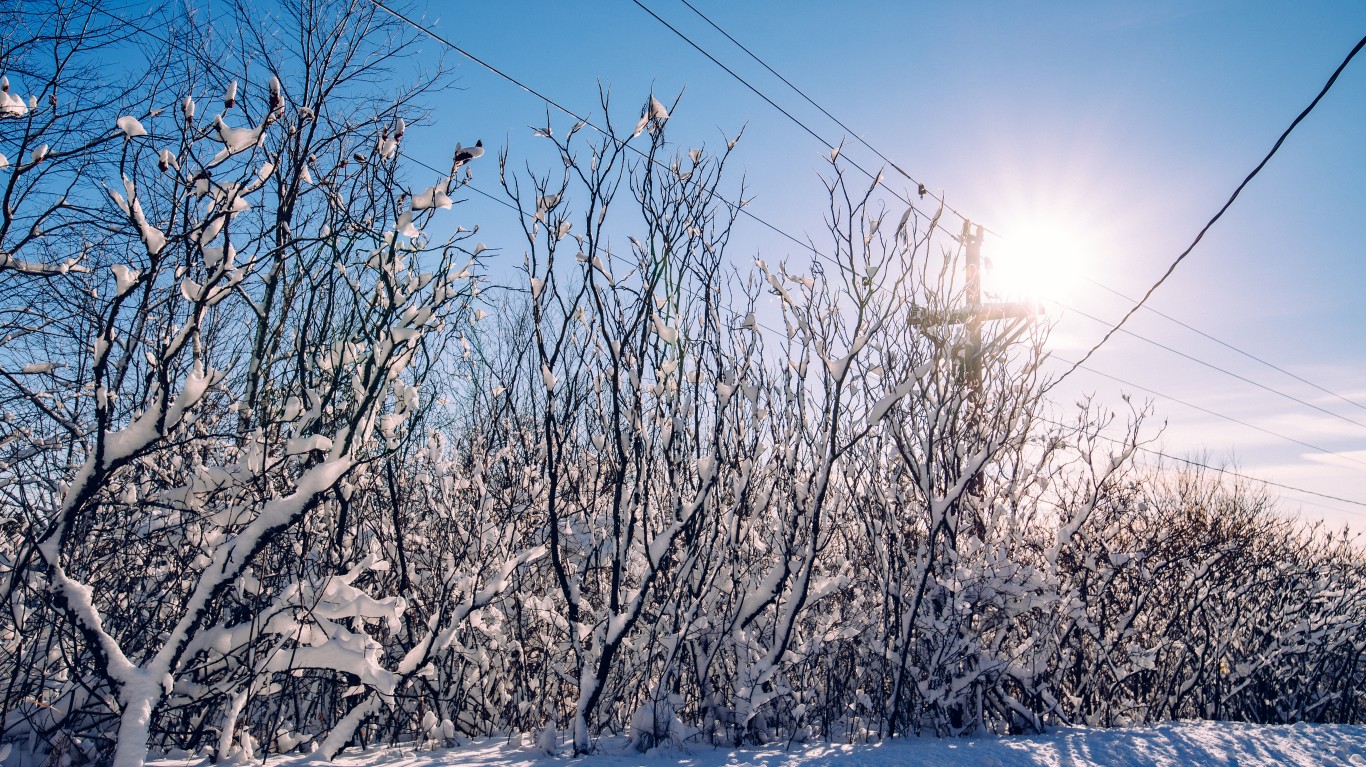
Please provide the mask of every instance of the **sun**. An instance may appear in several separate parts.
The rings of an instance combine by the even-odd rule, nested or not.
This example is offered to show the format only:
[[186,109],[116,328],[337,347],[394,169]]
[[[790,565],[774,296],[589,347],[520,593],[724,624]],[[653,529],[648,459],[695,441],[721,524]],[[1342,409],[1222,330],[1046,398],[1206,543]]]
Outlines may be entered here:
[[1002,300],[1067,301],[1076,294],[1087,259],[1095,257],[1090,236],[1075,224],[1061,218],[1051,218],[1044,215],[1031,215],[992,228],[998,236],[988,235],[983,244],[983,288],[985,292]]

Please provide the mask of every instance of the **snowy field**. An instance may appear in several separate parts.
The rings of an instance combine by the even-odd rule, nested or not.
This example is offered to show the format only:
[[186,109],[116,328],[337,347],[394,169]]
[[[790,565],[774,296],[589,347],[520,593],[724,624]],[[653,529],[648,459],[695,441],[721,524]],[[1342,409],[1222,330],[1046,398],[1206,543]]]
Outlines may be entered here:
[[[925,767],[1183,767],[1187,765],[1218,767],[1366,767],[1366,726],[1328,725],[1259,726],[1236,723],[1187,721],[1146,728],[1114,729],[1063,728],[1044,735],[997,738],[961,739],[910,738],[863,746],[825,745],[738,749],[698,746],[660,749],[640,755],[624,740],[603,742],[598,753],[581,761],[547,755],[526,738],[483,740],[450,749],[385,748],[344,754],[333,763],[341,767],[435,767],[439,765],[467,765],[471,767],[544,767],[579,764],[585,767],[625,767],[632,765],[696,767],[890,767],[894,765],[921,765]],[[266,764],[284,765],[308,763],[308,756],[271,757]],[[151,763],[157,767],[189,767],[203,760],[160,760]]]

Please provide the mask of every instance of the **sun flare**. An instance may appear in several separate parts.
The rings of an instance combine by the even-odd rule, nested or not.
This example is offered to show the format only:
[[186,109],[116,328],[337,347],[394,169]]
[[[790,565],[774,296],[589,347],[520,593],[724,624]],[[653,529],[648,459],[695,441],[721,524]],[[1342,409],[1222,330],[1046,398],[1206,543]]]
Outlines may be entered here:
[[1000,228],[1000,236],[986,238],[983,250],[983,290],[1004,300],[1067,301],[1076,293],[1086,259],[1095,255],[1088,235],[1069,222],[1037,216],[1030,217]]

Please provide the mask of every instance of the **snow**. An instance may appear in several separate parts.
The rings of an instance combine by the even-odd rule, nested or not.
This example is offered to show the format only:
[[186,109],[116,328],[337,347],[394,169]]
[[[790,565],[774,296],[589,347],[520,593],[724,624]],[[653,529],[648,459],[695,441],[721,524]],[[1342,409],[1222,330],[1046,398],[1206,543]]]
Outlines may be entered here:
[[673,345],[677,343],[678,339],[678,330],[668,326],[659,315],[654,315],[653,320],[655,329],[662,342],[669,345]]
[[331,449],[332,441],[324,435],[314,435],[307,437],[298,437],[287,439],[286,448],[286,454],[293,455],[304,454],[315,450],[326,451]]
[[209,165],[217,165],[229,156],[245,151],[261,144],[264,139],[264,124],[253,128],[233,128],[228,126],[220,116],[215,118],[213,125],[218,131],[219,140],[225,145],[225,149],[221,152],[211,161]]
[[669,118],[669,114],[663,106],[655,97],[651,96],[644,109],[641,117],[633,133],[632,138],[640,135],[640,133],[648,129],[650,133],[654,133],[658,126]]
[[433,186],[428,188],[421,192],[412,195],[411,205],[412,211],[420,211],[430,209],[448,209],[452,207],[453,201],[446,192],[449,182],[449,176]]
[[557,194],[541,196],[537,198],[535,221],[543,221],[547,213],[559,203],[561,196]]
[[[430,750],[409,744],[366,751],[347,750],[332,763],[341,767],[430,767],[457,764],[473,767],[541,767],[576,764],[586,767],[624,767],[642,765],[704,767],[888,767],[912,764],[927,767],[1116,767],[1210,765],[1252,767],[1366,766],[1366,727],[1343,725],[1264,726],[1225,722],[1185,721],[1144,728],[1118,729],[1062,728],[1043,735],[947,739],[909,738],[862,745],[836,744],[784,744],[745,748],[713,747],[704,743],[669,745],[641,754],[623,736],[599,741],[595,753],[580,760],[569,761],[566,732],[480,739],[449,749]],[[150,760],[155,767],[187,767],[204,763],[203,758]],[[271,765],[303,765],[311,755],[270,756]],[[556,756],[546,755],[557,744]]]
[[897,386],[888,394],[876,402],[870,411],[867,420],[867,424],[870,428],[882,420],[896,403],[907,396],[915,387],[928,370],[930,365],[926,364],[918,367],[914,371],[913,376]]
[[22,97],[15,93],[10,93],[10,86],[7,76],[0,76],[0,117],[22,117],[27,114],[29,110]]
[[138,280],[142,276],[142,272],[126,267],[122,264],[116,264],[109,268],[113,273],[113,284],[115,284],[115,295],[122,295],[133,289]]
[[147,135],[147,131],[141,123],[136,117],[129,115],[119,117],[115,122],[119,130],[129,139],[136,137]]
[[396,225],[396,231],[400,234],[411,239],[419,238],[422,232],[413,225],[413,215],[412,211],[404,211],[400,215]]
[[217,269],[220,265],[226,263],[227,267],[231,267],[234,261],[235,251],[230,243],[226,248],[221,247],[205,246],[202,249],[205,268],[212,272]]

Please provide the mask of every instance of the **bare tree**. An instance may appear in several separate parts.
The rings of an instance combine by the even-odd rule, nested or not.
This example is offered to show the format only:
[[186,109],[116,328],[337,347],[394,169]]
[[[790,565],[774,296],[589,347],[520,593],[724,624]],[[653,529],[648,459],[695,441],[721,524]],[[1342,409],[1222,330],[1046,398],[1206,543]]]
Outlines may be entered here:
[[[104,131],[83,143],[41,151],[7,178],[13,201],[32,221],[29,232],[7,248],[7,279],[48,280],[52,290],[82,302],[90,346],[23,350],[36,358],[6,369],[7,400],[23,403],[68,462],[60,486],[24,493],[28,526],[7,593],[27,592],[55,608],[90,664],[69,694],[85,708],[107,706],[116,716],[114,764],[141,764],[156,716],[208,632],[232,636],[224,601],[266,549],[337,492],[351,472],[395,448],[418,402],[424,338],[464,310],[469,276],[456,243],[431,244],[419,229],[436,207],[402,191],[395,176],[396,150],[404,129],[392,110],[355,121],[344,96],[404,50],[390,22],[369,6],[309,4],[281,9],[300,33],[302,65],[293,78],[282,52],[257,48],[267,66],[238,75],[259,85],[249,93],[215,61],[214,78],[225,82],[221,113],[207,120],[188,91],[171,108],[138,115],[103,111]],[[59,173],[34,171],[49,159],[79,158],[113,141],[122,147],[113,184],[88,216],[68,213]],[[314,647],[294,649],[294,658],[311,652],[330,668],[362,669],[367,656]],[[40,247],[88,254],[100,252],[58,268],[13,254]],[[439,179],[432,200],[452,192],[456,181]],[[67,73],[61,60],[45,76],[56,85]],[[232,714],[223,722],[223,746],[232,745]],[[259,635],[288,634],[277,627],[253,627]],[[22,463],[9,469],[18,477],[34,467]],[[52,228],[59,214],[73,223]]]
[[[571,649],[569,684],[577,689],[572,711],[574,752],[588,751],[590,729],[624,646],[661,587],[661,577],[681,563],[679,547],[711,512],[709,498],[718,478],[718,440],[726,402],[726,363],[720,312],[722,256],[735,215],[716,196],[728,150],[713,158],[699,148],[674,158],[665,156],[666,107],[650,96],[631,138],[609,131],[600,143],[580,146],[579,124],[558,140],[549,126],[544,130],[564,160],[565,174],[557,179],[532,177],[530,195],[524,199],[519,181],[505,173],[504,184],[520,208],[527,242],[533,346],[528,367],[535,371],[522,390],[539,417],[535,454],[541,466],[543,510],[551,578],[561,602],[563,639]],[[608,213],[623,182],[631,185],[640,219],[624,225],[621,252],[613,253]],[[641,159],[632,159],[630,140],[645,135]],[[566,244],[577,251],[572,262],[563,255]]]

